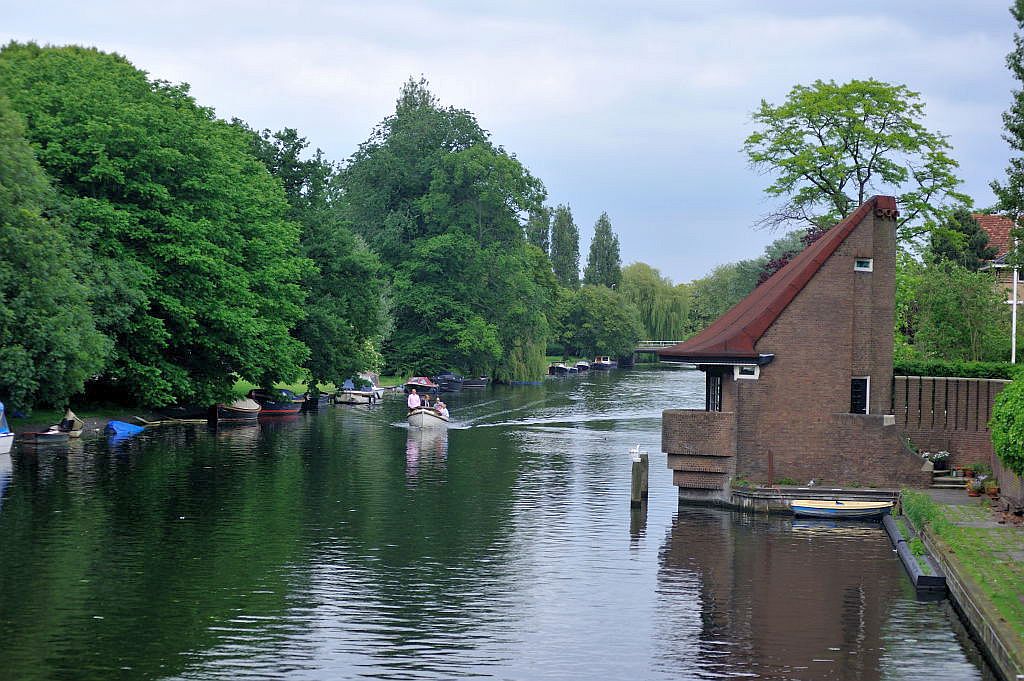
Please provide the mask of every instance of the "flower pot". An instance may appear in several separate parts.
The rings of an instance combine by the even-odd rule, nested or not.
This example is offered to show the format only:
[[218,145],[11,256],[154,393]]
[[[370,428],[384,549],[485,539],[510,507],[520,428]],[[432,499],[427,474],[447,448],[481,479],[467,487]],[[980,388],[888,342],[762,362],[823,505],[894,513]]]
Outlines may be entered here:
[[972,488],[968,488],[967,491],[968,496],[974,497],[978,497],[981,496],[981,492]]

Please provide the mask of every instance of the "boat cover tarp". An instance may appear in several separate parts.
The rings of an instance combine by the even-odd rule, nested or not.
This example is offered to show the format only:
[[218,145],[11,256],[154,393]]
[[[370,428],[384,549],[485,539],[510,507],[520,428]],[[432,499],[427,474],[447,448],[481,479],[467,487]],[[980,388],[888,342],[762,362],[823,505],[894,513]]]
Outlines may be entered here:
[[7,422],[5,408],[2,402],[0,402],[0,433],[7,433],[11,432]]
[[344,380],[342,388],[344,390],[356,390],[354,383],[351,378]]
[[107,433],[122,437],[134,435],[143,431],[145,427],[121,421],[114,420],[107,423],[105,430]]

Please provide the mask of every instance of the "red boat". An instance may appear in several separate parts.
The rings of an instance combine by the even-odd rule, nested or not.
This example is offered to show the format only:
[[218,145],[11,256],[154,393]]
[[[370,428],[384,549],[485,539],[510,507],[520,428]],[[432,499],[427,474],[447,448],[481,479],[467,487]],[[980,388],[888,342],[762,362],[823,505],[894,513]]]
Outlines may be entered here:
[[427,377],[413,377],[404,384],[404,390],[407,395],[412,389],[416,389],[418,393],[422,394],[424,393],[437,394],[439,390],[439,385]]

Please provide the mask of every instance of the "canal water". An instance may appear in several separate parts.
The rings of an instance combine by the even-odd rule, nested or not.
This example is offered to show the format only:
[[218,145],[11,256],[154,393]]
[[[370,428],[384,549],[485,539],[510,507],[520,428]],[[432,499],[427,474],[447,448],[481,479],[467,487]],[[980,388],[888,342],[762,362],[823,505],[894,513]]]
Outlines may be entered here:
[[[798,521],[679,506],[659,447],[662,409],[703,405],[702,375],[679,369],[648,368],[545,381],[539,386],[497,387],[452,397],[453,429],[431,435],[404,427],[404,404],[397,395],[374,407],[331,407],[319,413],[217,431],[201,426],[163,427],[117,442],[95,434],[67,449],[19,451],[0,459],[0,679],[734,679],[992,679],[946,603],[919,603],[879,525]],[[645,510],[629,511],[630,447],[638,444],[651,454],[650,502]]]

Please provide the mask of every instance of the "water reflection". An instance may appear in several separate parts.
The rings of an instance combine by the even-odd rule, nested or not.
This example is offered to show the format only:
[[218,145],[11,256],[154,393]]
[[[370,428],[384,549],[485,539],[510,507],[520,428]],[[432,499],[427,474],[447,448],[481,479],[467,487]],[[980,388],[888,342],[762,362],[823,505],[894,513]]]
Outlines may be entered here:
[[421,466],[437,469],[443,469],[447,457],[448,447],[448,432],[446,428],[435,429],[409,428],[407,433],[406,454],[406,476],[411,481],[416,479],[419,475]]
[[[961,656],[946,656],[945,651],[959,647],[938,605],[917,602],[878,524],[793,520],[785,518],[747,516],[721,510],[681,508],[662,549],[658,590],[667,616],[658,630],[663,665],[691,674],[693,678],[755,676],[761,679],[856,679],[864,681],[900,678],[977,679],[986,678]],[[916,660],[923,654],[926,660],[917,670],[922,676],[908,677],[898,673],[891,660]],[[893,645],[911,639],[915,644],[893,656]]]
[[[938,606],[917,604],[878,527],[830,526],[750,518],[714,511],[678,511],[670,473],[657,453],[662,408],[701,404],[704,383],[696,372],[634,371],[456,396],[449,402],[458,428],[436,432],[407,430],[401,399],[386,400],[374,409],[334,407],[314,414],[213,430],[201,425],[149,429],[122,446],[96,436],[65,452],[17,452],[0,482],[0,678],[41,679],[179,678],[183,679],[322,678],[684,679],[757,674],[765,678],[909,678],[932,675],[936,650],[942,650],[941,671],[961,664],[965,679],[978,674]],[[629,448],[639,442],[652,453],[650,501],[634,514],[629,511]]]

